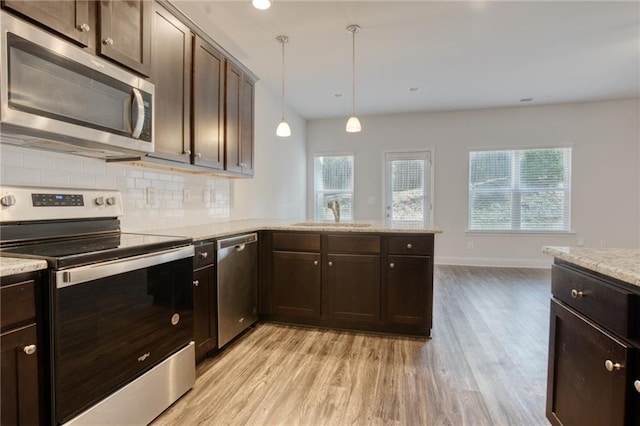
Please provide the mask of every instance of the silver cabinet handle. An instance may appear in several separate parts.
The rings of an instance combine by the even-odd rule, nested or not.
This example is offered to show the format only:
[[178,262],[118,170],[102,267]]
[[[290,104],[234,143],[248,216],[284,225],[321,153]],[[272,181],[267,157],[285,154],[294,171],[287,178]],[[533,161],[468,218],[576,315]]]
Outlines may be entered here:
[[636,390],[636,391],[640,393],[640,380],[635,380],[634,382],[634,386]]
[[614,363],[614,362],[610,360],[606,360],[605,363],[605,369],[606,367],[607,371],[612,372],[615,370],[620,370],[624,367],[619,363]]
[[406,247],[408,248],[406,249],[412,249],[412,244],[410,243],[408,243]]
[[195,280],[194,279],[193,284],[194,287],[198,287],[199,285],[199,280]]
[[329,267],[333,266],[333,262],[329,261],[328,264],[328,266],[331,266]]
[[314,262],[315,267],[316,266],[317,266],[319,262],[316,260]]
[[196,156],[197,157],[199,158],[203,156],[202,155],[201,153],[197,153]]
[[575,299],[580,298],[585,296],[585,294],[583,291],[579,291],[575,289],[572,289],[571,292],[571,297]]
[[395,266],[395,264],[394,263],[390,263],[389,267],[393,269]]
[[107,45],[108,46],[112,46],[114,43],[113,39],[109,37],[104,39],[103,40],[103,44]]
[[208,252],[202,252],[201,254],[200,252],[200,257],[205,258],[209,257],[208,256]]
[[35,344],[30,344],[32,345],[28,345],[23,348],[23,352],[27,355],[31,355],[35,353],[37,348]]
[[83,32],[89,32],[90,30],[90,26],[88,24],[84,23],[82,23],[79,27],[79,29]]
[[184,155],[190,155],[191,153],[191,151],[190,150],[186,150],[181,153]]

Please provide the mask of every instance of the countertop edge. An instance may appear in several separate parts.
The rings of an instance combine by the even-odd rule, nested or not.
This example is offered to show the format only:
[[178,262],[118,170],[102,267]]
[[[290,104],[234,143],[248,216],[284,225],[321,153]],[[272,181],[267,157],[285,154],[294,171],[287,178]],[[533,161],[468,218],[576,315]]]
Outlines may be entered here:
[[17,258],[5,257],[0,257],[0,277],[4,277],[24,273],[47,269],[48,266],[46,261],[42,260]]
[[[630,265],[634,265],[638,266],[637,260],[640,256],[640,250],[634,249],[594,249],[565,247],[545,246],[542,250],[543,253],[584,268],[599,273],[635,286],[640,287],[640,270],[635,270]],[[611,256],[616,257],[617,263],[607,259],[607,256]],[[620,265],[626,262],[629,264]]]

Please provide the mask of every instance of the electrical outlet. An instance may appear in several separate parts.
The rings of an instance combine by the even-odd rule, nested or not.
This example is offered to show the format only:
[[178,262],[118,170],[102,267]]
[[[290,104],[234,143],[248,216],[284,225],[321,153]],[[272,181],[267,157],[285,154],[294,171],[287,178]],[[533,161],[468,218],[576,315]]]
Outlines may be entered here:
[[217,193],[215,189],[210,189],[210,198],[211,202],[216,202],[217,200]]
[[211,200],[210,195],[210,191],[207,189],[203,189],[202,194],[202,202],[206,204],[207,203]]
[[157,196],[157,191],[155,188],[151,187],[147,187],[146,190],[146,203],[149,204],[155,204]]
[[584,245],[584,240],[583,238],[579,238],[577,242],[578,247],[583,247]]
[[184,190],[183,188],[183,201],[184,203],[188,203],[191,202],[191,192],[190,190],[185,188]]
[[468,241],[467,244],[467,249],[470,250],[474,249],[474,245],[473,241]]

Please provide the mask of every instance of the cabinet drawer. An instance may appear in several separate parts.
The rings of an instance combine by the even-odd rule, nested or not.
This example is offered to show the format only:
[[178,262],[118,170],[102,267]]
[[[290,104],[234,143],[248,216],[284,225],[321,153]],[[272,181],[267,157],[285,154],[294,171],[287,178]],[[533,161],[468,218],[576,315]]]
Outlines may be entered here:
[[388,238],[388,246],[389,254],[398,254],[421,255],[433,255],[433,235],[428,236],[396,236]]
[[0,289],[0,327],[4,329],[9,326],[29,320],[35,320],[36,313],[35,310],[35,295],[34,280],[28,280],[5,286]]
[[195,247],[194,264],[194,270],[214,263],[214,242],[208,242],[202,244]]
[[330,253],[343,253],[348,254],[352,253],[357,254],[376,254],[380,253],[380,236],[374,236],[334,235],[327,235],[327,251]]
[[625,337],[635,337],[638,327],[632,319],[635,311],[635,307],[638,296],[621,288],[616,287],[589,275],[562,266],[552,265],[552,292],[555,297],[601,325]]
[[292,251],[320,251],[320,234],[287,233],[273,233],[272,239],[273,250]]

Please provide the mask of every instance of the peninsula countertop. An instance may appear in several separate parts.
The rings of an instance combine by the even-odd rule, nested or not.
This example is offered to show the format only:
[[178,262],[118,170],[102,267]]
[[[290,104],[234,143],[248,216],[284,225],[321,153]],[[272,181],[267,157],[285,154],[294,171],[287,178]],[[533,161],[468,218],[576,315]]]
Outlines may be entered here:
[[208,224],[141,232],[163,235],[182,236],[192,238],[194,241],[224,237],[236,234],[263,230],[276,231],[304,231],[327,232],[372,233],[400,233],[423,234],[437,234],[443,232],[439,228],[387,226],[383,222],[375,221],[365,221],[343,222],[336,224],[329,222],[315,222],[311,220],[256,219],[214,222]]
[[630,249],[608,248],[599,249],[582,247],[568,247],[544,246],[542,252],[556,258],[599,273],[622,281],[632,285],[640,287],[640,249]]
[[3,277],[21,273],[30,272],[46,269],[47,267],[47,262],[43,260],[29,259],[5,257],[0,257],[0,277]]

